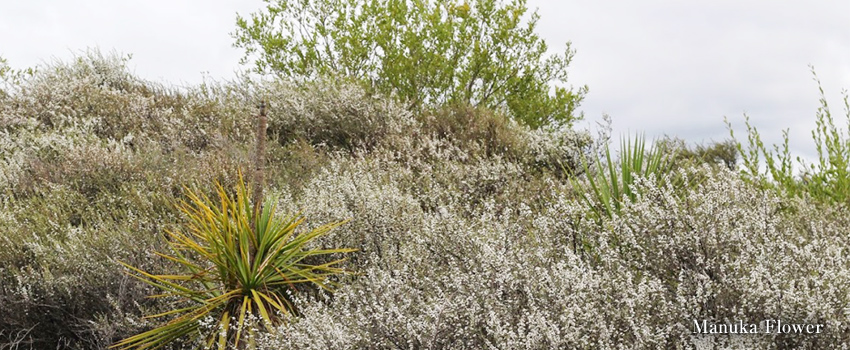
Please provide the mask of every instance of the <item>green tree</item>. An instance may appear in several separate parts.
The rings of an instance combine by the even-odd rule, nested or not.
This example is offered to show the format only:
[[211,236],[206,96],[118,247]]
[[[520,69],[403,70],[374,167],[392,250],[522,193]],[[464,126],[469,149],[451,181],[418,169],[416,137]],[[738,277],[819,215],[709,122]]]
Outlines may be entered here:
[[527,16],[526,0],[511,0],[506,4],[499,0],[475,0],[458,4],[450,0],[265,0],[267,8],[244,18],[238,15],[235,46],[246,50],[243,63],[253,60],[260,74],[272,73],[301,83],[324,76],[343,77],[364,83],[373,92],[393,95],[407,102],[411,109],[446,103],[458,103],[503,110],[516,120],[532,127],[556,123],[568,125],[581,118],[574,112],[587,91],[586,85],[575,90],[565,86],[568,65],[574,54],[568,42],[564,54],[547,55],[547,44],[534,32],[539,17],[536,11]]

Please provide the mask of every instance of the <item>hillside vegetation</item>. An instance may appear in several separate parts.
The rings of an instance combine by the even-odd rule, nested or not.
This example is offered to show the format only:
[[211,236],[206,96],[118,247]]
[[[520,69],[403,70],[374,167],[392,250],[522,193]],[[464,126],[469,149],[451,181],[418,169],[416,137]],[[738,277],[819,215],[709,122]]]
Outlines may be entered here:
[[[309,287],[296,290],[300,314],[272,331],[255,334],[250,346],[259,349],[636,349],[745,348],[810,349],[841,348],[850,342],[847,308],[850,303],[850,217],[845,196],[823,195],[848,172],[816,173],[818,196],[808,196],[802,180],[793,192],[783,191],[780,178],[759,177],[757,166],[743,176],[734,170],[734,142],[691,149],[677,140],[660,141],[652,151],[631,140],[642,157],[605,159],[606,140],[566,127],[528,128],[496,111],[456,104],[413,112],[391,99],[365,92],[359,85],[340,80],[320,80],[296,86],[280,81],[209,82],[183,91],[142,80],[127,71],[124,58],[90,53],[73,61],[42,66],[30,74],[6,72],[0,98],[0,349],[104,349],[122,339],[151,329],[169,318],[142,318],[176,308],[186,300],[146,298],[159,291],[133,278],[120,261],[148,272],[166,274],[180,267],[153,252],[169,252],[167,232],[186,223],[175,204],[185,198],[187,188],[214,197],[216,180],[226,189],[236,188],[240,171],[250,171],[258,101],[268,101],[266,190],[281,214],[302,214],[304,231],[332,222],[351,220],[311,243],[318,247],[356,248],[342,265],[351,273],[334,278],[339,286],[333,294]],[[695,319],[718,323],[757,322],[768,319],[825,325],[822,334],[693,335]],[[645,154],[652,167],[635,166]],[[174,348],[193,348],[196,344],[176,342]],[[604,179],[609,194],[599,194]]]

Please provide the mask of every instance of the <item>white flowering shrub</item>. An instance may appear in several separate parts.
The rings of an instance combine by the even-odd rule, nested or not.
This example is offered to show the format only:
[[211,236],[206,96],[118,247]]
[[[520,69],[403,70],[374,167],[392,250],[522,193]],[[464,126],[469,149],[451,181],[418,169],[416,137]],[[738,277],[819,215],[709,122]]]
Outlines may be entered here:
[[[364,239],[391,242],[399,248],[381,253],[367,249],[361,276],[352,279],[328,301],[308,304],[303,318],[261,341],[263,349],[363,348],[530,349],[569,348],[632,349],[729,347],[797,349],[839,346],[849,340],[844,310],[847,304],[848,258],[839,253],[848,243],[841,209],[821,214],[805,201],[791,202],[751,187],[729,171],[703,168],[667,175],[666,184],[673,176],[689,179],[709,177],[686,192],[669,185],[639,181],[641,197],[625,205],[621,214],[598,224],[587,216],[588,207],[572,198],[565,188],[536,213],[518,200],[514,207],[491,200],[475,208],[463,208],[474,203],[447,195],[440,208],[419,211],[411,208],[410,197],[391,184],[405,179],[378,171],[361,173],[329,172],[298,205],[357,218],[350,203],[367,219],[381,212],[389,221],[355,224],[347,235],[369,235],[362,229],[374,224],[379,235]],[[827,331],[817,335],[694,335],[694,320],[720,323],[757,322],[776,318],[787,322],[823,324]],[[331,193],[345,194],[326,202],[315,200]],[[393,216],[396,208],[409,208],[404,216]],[[426,192],[453,191],[457,189],[430,188]],[[383,174],[376,179],[365,174]]]
[[565,171],[569,172],[580,168],[582,156],[589,153],[592,142],[590,135],[586,132],[580,132],[564,127],[556,128],[539,128],[526,133],[526,137],[529,149],[526,159],[533,160],[534,164],[557,171]]
[[577,131],[565,126],[550,126],[529,130],[506,117],[485,109],[462,106],[449,106],[432,113],[426,113],[420,118],[423,123],[422,138],[429,137],[459,146],[468,155],[488,158],[501,157],[534,168],[543,169],[564,175],[563,171],[570,172],[578,168],[583,155],[589,152],[592,141],[588,131]]
[[[241,144],[215,147],[203,138],[216,130],[211,124],[198,123],[192,116],[201,114],[200,106],[219,106],[215,103],[165,90],[129,75],[119,59],[91,53],[69,64],[58,63],[38,69],[32,76],[18,80],[11,94],[0,101],[0,267],[0,348],[67,348],[102,349],[130,333],[147,327],[147,321],[139,319],[144,310],[161,310],[165,305],[150,302],[145,298],[151,291],[129,279],[115,260],[129,261],[152,271],[160,271],[169,266],[151,253],[160,246],[164,230],[175,221],[176,214],[171,204],[182,192],[181,185],[226,177],[244,164]],[[182,118],[199,132],[188,132],[174,121]]]
[[276,136],[283,142],[302,138],[313,144],[322,144],[347,150],[364,149],[371,149],[387,137],[410,131],[415,125],[412,115],[402,107],[388,98],[367,95],[363,89],[352,83],[327,81],[321,81],[298,87],[273,80],[261,87],[263,97],[269,101],[270,133]]
[[[414,115],[384,98],[369,95],[350,83],[325,81],[300,86],[260,81],[210,82],[180,91],[143,81],[126,72],[124,59],[92,53],[70,63],[55,63],[7,81],[0,98],[0,349],[100,349],[155,326],[140,316],[173,309],[181,300],[149,300],[154,291],[126,276],[117,259],[153,273],[173,271],[173,264],[151,253],[165,249],[164,232],[179,222],[173,202],[182,197],[184,184],[212,194],[211,179],[232,188],[238,171],[248,169],[257,101],[266,99],[271,141],[267,154],[267,191],[279,197],[280,212],[302,212],[305,229],[350,218],[349,222],[312,243],[317,246],[359,248],[344,265],[355,274],[334,278],[343,286],[333,294],[305,287],[296,298],[302,314],[274,331],[255,335],[256,349],[753,349],[838,349],[850,344],[850,263],[847,207],[839,203],[815,203],[758,188],[723,167],[677,166],[650,179],[636,178],[633,199],[623,199],[620,211],[597,219],[589,213],[599,202],[581,200],[586,178],[570,178],[596,142],[588,133],[567,129],[528,129],[486,110],[457,106]],[[714,324],[757,323],[767,320],[824,325],[822,334],[694,335],[695,321]],[[197,344],[176,342],[172,348],[195,348]]]

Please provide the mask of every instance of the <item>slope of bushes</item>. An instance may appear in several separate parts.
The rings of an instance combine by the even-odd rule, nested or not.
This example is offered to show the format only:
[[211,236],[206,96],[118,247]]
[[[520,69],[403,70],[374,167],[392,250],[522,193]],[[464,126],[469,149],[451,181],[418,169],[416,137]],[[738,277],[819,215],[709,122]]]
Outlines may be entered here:
[[[850,333],[842,311],[847,302],[849,260],[843,253],[848,246],[846,213],[838,210],[823,212],[802,201],[786,202],[777,196],[754,189],[732,172],[705,168],[684,170],[678,175],[691,179],[710,174],[709,180],[682,194],[675,188],[639,180],[638,186],[644,195],[622,207],[621,215],[603,219],[601,226],[588,216],[589,207],[558,188],[537,211],[519,191],[512,202],[491,197],[478,206],[450,188],[434,188],[427,191],[445,198],[436,210],[422,210],[414,196],[402,190],[405,180],[396,168],[357,161],[351,170],[326,172],[294,206],[308,208],[308,216],[320,222],[339,217],[355,217],[328,245],[370,242],[363,249],[370,259],[360,264],[364,275],[347,282],[329,303],[310,303],[304,319],[284,328],[261,343],[270,349],[498,348],[507,349],[591,348],[612,349],[692,348],[699,342],[725,346],[744,341],[749,348],[824,348],[848,342]],[[819,336],[776,335],[708,337],[693,334],[693,319],[720,323],[772,319],[825,324],[828,332]],[[492,177],[512,176],[510,168],[488,167]],[[574,237],[581,237],[591,248],[576,246]],[[798,212],[783,215],[786,206],[794,206]]]
[[[625,198],[614,215],[594,217],[595,197],[576,193],[585,183],[581,161],[591,159],[593,139],[586,133],[567,129],[527,129],[494,112],[454,105],[414,115],[385,98],[371,95],[345,81],[319,81],[299,89],[281,82],[240,80],[177,90],[140,80],[127,72],[124,60],[92,52],[72,62],[46,66],[7,85],[0,97],[0,348],[103,349],[118,340],[154,327],[155,321],[141,316],[170,309],[177,301],[145,299],[155,291],[128,277],[118,260],[154,273],[170,271],[175,266],[152,253],[166,248],[164,231],[182,223],[173,203],[184,196],[184,184],[212,194],[212,179],[233,186],[239,169],[249,169],[255,103],[264,98],[269,105],[268,191],[279,196],[281,213],[303,212],[306,229],[345,218],[352,220],[316,243],[324,246],[359,248],[345,266],[360,273],[340,279],[343,287],[334,294],[308,293],[300,295],[304,316],[255,340],[258,348],[420,349],[691,348],[706,345],[751,348],[831,348],[850,342],[844,310],[850,301],[850,246],[846,208],[828,203],[814,204],[801,197],[787,197],[743,179],[723,165],[668,151],[667,159],[687,159],[653,177],[634,179],[634,199]],[[826,324],[826,333],[815,335],[694,336],[693,320],[718,322],[759,322],[765,319]]]

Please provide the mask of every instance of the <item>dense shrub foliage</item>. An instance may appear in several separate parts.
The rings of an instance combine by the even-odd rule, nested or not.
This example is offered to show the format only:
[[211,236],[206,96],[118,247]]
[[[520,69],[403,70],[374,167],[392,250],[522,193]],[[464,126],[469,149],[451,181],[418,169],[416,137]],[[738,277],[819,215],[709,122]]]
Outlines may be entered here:
[[576,110],[587,91],[587,87],[567,88],[567,68],[575,53],[567,42],[564,53],[547,54],[548,45],[535,31],[539,17],[536,12],[528,13],[527,0],[474,0],[461,3],[451,0],[338,1],[328,0],[298,1],[267,0],[265,8],[245,18],[238,15],[235,46],[246,49],[243,61],[255,63],[255,70],[298,82],[310,82],[321,76],[341,77],[355,81],[375,92],[393,96],[413,110],[450,103],[461,103],[504,111],[515,120],[527,126],[570,125],[583,117]]
[[[273,331],[259,334],[250,343],[261,349],[545,349],[840,348],[850,342],[846,311],[850,301],[850,223],[846,207],[831,201],[810,202],[806,196],[786,196],[728,170],[728,144],[692,150],[669,141],[663,158],[675,162],[646,176],[635,171],[627,196],[616,199],[619,209],[607,215],[594,214],[601,197],[577,192],[591,187],[584,171],[621,178],[623,162],[593,162],[592,138],[586,132],[548,128],[530,129],[489,110],[459,105],[414,114],[394,102],[342,81],[321,81],[301,86],[244,79],[177,90],[140,80],[127,72],[122,58],[91,53],[69,63],[56,63],[8,81],[0,95],[0,349],[103,349],[121,339],[152,329],[158,324],[141,317],[182,306],[181,299],[145,298],[157,291],[127,275],[118,260],[157,275],[175,270],[175,264],[152,253],[169,251],[165,233],[181,223],[174,203],[184,198],[183,184],[211,196],[213,180],[233,189],[239,169],[249,169],[254,106],[262,97],[269,105],[268,193],[277,199],[278,213],[301,212],[305,231],[333,221],[351,220],[307,247],[357,247],[343,267],[359,273],[333,279],[341,286],[333,295],[312,289],[294,300],[302,314]],[[767,319],[825,325],[822,334],[693,335],[695,321],[757,323]],[[174,348],[195,346],[185,339]]]
[[[387,170],[357,161],[352,170],[327,172],[312,189],[318,193],[292,205],[311,206],[308,216],[325,219],[363,213],[332,243],[364,242],[363,227],[373,228],[362,278],[352,280],[328,303],[311,303],[303,320],[284,328],[263,342],[270,348],[314,349],[403,348],[691,348],[698,343],[730,344],[745,340],[747,348],[820,348],[849,341],[842,311],[847,301],[848,260],[845,256],[847,217],[840,211],[821,212],[801,201],[789,202],[751,187],[727,170],[719,171],[693,190],[681,194],[673,187],[638,181],[639,199],[622,207],[621,215],[603,219],[601,226],[588,217],[588,206],[559,191],[536,211],[528,199],[516,199],[512,205],[492,198],[476,206],[452,189],[433,189],[447,197],[436,210],[423,210],[412,195],[403,193],[398,169]],[[709,337],[692,335],[694,320],[761,320],[769,318],[828,324],[829,333],[819,337],[798,335]],[[676,174],[691,179],[712,171],[704,167]],[[493,177],[508,176],[510,169],[489,168]],[[340,193],[336,200],[316,202],[332,193]],[[576,236],[586,244],[576,246]],[[798,211],[788,214],[789,205]]]

